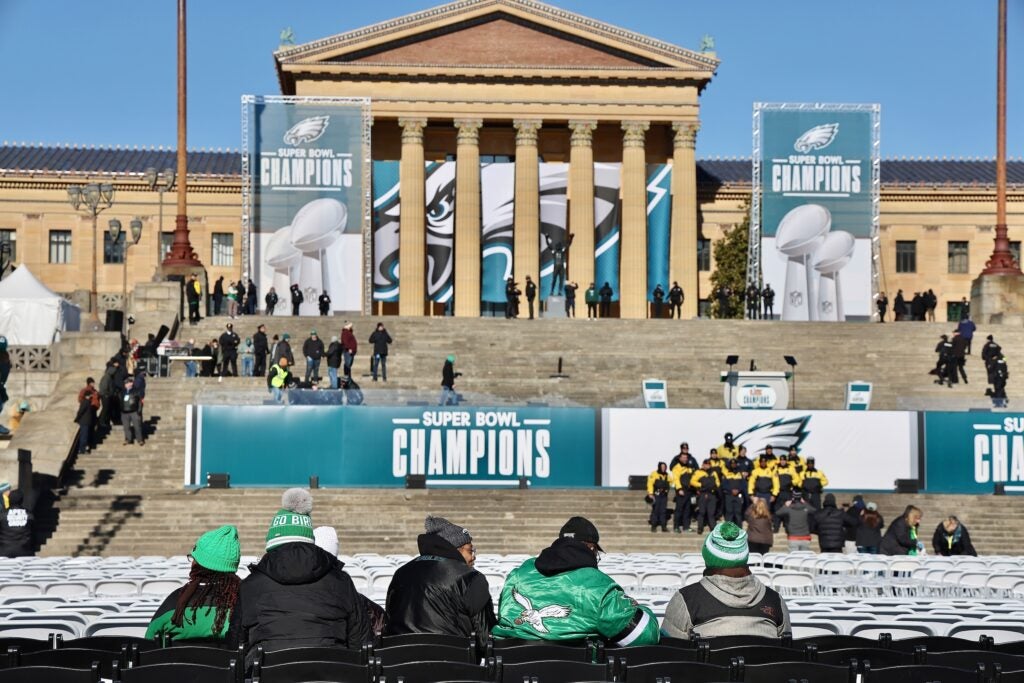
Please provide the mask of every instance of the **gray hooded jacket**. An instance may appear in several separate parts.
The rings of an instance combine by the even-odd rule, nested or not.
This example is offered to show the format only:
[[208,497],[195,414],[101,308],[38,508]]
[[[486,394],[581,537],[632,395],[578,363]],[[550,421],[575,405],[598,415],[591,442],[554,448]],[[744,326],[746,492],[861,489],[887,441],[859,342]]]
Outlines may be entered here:
[[[772,638],[780,638],[783,633],[792,631],[788,610],[782,599],[782,625],[778,627],[772,619],[744,615],[728,616],[707,621],[696,628],[698,634],[705,638],[740,634]],[[722,575],[704,576],[700,584],[716,599],[728,607],[746,609],[758,605],[765,596],[766,588],[757,577],[751,574],[745,577],[729,577]],[[677,591],[667,606],[662,627],[663,635],[675,638],[689,639],[691,631],[694,627],[689,611],[681,593]]]

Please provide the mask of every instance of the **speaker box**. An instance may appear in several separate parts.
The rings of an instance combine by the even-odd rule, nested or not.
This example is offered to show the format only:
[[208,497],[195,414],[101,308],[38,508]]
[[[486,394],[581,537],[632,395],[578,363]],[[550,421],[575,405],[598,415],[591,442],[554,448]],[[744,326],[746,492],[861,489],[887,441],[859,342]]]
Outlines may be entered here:
[[207,487],[213,489],[225,489],[230,488],[230,477],[229,473],[208,473],[207,478]]
[[895,482],[895,493],[915,494],[918,493],[920,489],[920,485],[918,479],[897,479]]
[[647,475],[630,475],[628,479],[628,490],[639,491],[646,491],[647,487]]
[[425,475],[406,475],[405,486],[408,489],[426,489],[426,479]]

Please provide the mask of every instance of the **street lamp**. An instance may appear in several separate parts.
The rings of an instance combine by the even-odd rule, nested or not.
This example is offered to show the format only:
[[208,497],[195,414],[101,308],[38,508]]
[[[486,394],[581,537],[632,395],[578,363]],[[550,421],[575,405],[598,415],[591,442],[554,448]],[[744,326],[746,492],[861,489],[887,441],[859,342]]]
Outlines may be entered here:
[[157,245],[156,272],[154,276],[154,281],[158,281],[160,274],[160,268],[163,258],[161,241],[163,233],[163,213],[164,193],[174,188],[176,180],[176,171],[172,168],[167,168],[160,172],[154,167],[148,167],[144,173],[144,179],[149,188],[159,193],[158,234],[156,241]]
[[[138,218],[130,220],[130,243],[127,234],[122,261],[123,265],[122,282],[122,307],[123,311],[122,334],[127,334],[128,307],[127,292],[127,275],[128,249],[138,243],[141,237],[143,226],[142,221]],[[113,244],[116,245],[122,230],[121,222],[117,219],[111,219],[108,224],[108,230]]]
[[97,257],[97,239],[98,233],[97,220],[98,214],[112,206],[114,194],[114,186],[109,183],[98,184],[92,183],[85,185],[70,185],[67,190],[69,202],[75,211],[84,210],[92,219],[93,244],[92,249],[92,278],[90,296],[90,326],[94,332],[102,328],[98,314],[98,299],[97,276],[98,272]]

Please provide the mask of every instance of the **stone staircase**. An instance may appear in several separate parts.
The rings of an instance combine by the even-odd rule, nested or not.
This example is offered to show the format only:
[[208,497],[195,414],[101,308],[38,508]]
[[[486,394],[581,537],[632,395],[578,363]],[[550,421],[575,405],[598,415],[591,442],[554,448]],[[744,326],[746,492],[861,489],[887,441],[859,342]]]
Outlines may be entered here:
[[[846,380],[857,379],[875,382],[873,409],[937,408],[962,409],[987,406],[979,342],[968,362],[968,375],[977,381],[950,389],[932,384],[927,373],[934,363],[933,349],[938,335],[951,329],[950,324],[778,324],[737,321],[653,321],[385,319],[394,342],[389,364],[388,400],[436,395],[444,355],[455,353],[464,376],[457,387],[471,399],[519,404],[529,401],[591,405],[638,405],[641,377],[667,378],[672,407],[722,407],[722,391],[718,376],[725,354],[738,353],[745,368],[753,357],[761,369],[784,369],[782,354],[797,356],[797,406],[841,409]],[[263,378],[183,378],[149,380],[145,414],[149,435],[146,446],[123,446],[119,427],[92,453],[77,458],[57,504],[59,527],[41,551],[44,555],[186,554],[201,531],[229,522],[239,527],[245,553],[260,553],[268,523],[278,507],[281,489],[184,490],[185,406],[196,398],[249,402],[266,397]],[[592,519],[602,531],[602,543],[608,551],[696,551],[701,541],[698,535],[650,533],[642,493],[617,490],[466,490],[335,489],[315,491],[314,523],[337,526],[343,552],[413,552],[425,513],[442,514],[472,529],[480,552],[533,553],[548,544],[567,517],[579,513]],[[910,501],[926,511],[922,532],[927,542],[940,518],[954,513],[966,522],[980,551],[1017,553],[1024,526],[1024,499],[963,496],[913,496],[888,494],[873,496],[887,520],[896,517]],[[289,331],[301,373],[301,343],[313,326],[328,340],[341,329],[341,318],[256,318],[234,321],[243,340],[263,321],[271,334]],[[369,336],[376,319],[352,318],[360,345],[354,373],[368,372]],[[1024,341],[1024,330],[996,329],[995,333],[1014,369]],[[200,343],[223,330],[223,317],[182,331]],[[550,379],[561,356],[569,379]],[[379,386],[363,381],[369,403]],[[1010,384],[1011,400],[1021,394]]]

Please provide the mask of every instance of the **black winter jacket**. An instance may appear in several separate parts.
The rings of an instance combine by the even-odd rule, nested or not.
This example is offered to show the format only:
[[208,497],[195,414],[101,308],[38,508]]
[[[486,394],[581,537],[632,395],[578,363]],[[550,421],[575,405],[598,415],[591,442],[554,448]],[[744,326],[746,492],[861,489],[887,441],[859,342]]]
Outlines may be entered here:
[[468,566],[454,546],[433,534],[423,534],[418,537],[419,556],[397,570],[390,584],[387,595],[385,635],[412,633],[431,633],[467,637],[475,632],[479,644],[484,644],[496,620],[487,580],[482,574]]
[[318,338],[314,340],[311,336],[305,340],[302,348],[304,357],[320,360],[324,356],[325,352],[323,341]]
[[370,335],[368,342],[373,344],[373,354],[384,357],[388,356],[388,347],[393,341],[386,329],[376,330]]
[[253,336],[253,348],[255,356],[258,358],[265,356],[269,351],[267,336],[264,332],[257,331]]
[[830,505],[826,503],[824,507],[815,513],[815,527],[821,550],[842,550],[846,537],[843,525],[845,514],[836,508],[834,504]]
[[886,555],[908,555],[911,550],[917,547],[916,542],[911,539],[909,524],[904,516],[899,516],[889,527],[881,542],[880,553]]
[[937,527],[933,535],[932,545],[936,555],[947,556],[967,555],[972,556],[977,556],[977,552],[972,543],[967,528],[961,524],[953,534],[947,533],[942,522]]
[[33,515],[22,506],[13,506],[5,511],[0,504],[0,556],[12,557],[25,557],[34,555],[33,548],[34,541],[33,532]]
[[869,527],[863,515],[855,518],[855,544],[859,547],[870,547],[879,548],[882,541],[882,530],[885,526],[883,517],[879,514],[878,527]]
[[328,367],[337,369],[341,366],[342,358],[342,348],[339,342],[331,342],[327,349],[326,354],[327,363]]
[[250,565],[250,575],[242,581],[228,636],[228,647],[235,647],[240,642],[247,642],[254,654],[256,645],[263,645],[267,651],[302,646],[341,646],[356,650],[371,638],[366,611],[349,575],[343,571],[343,563],[312,543],[294,542],[281,545],[267,552],[258,564]]

